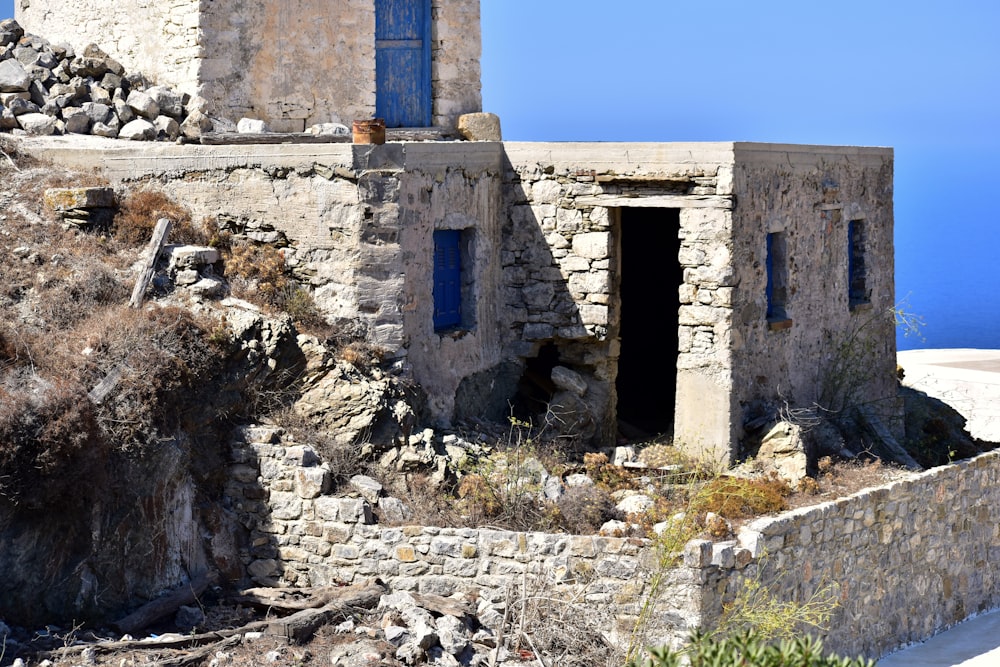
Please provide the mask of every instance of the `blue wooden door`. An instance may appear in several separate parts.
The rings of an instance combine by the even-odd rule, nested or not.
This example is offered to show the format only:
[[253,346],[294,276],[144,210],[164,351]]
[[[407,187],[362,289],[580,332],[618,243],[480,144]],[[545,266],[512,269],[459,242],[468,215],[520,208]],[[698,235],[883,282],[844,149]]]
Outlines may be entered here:
[[457,230],[437,230],[433,232],[434,251],[433,290],[434,311],[433,320],[435,330],[441,330],[459,326],[461,322],[461,259],[460,246],[461,232]]
[[427,127],[431,125],[432,102],[431,91],[431,4],[430,0],[375,0],[376,16],[376,116],[385,119],[387,127]]

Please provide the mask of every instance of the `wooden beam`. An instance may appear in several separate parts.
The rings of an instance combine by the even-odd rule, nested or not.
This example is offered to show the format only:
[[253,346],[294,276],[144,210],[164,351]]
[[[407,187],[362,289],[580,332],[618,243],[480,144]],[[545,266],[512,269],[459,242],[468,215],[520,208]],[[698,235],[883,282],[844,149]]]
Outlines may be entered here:
[[205,591],[217,578],[216,572],[202,576],[188,584],[181,587],[161,597],[151,601],[115,623],[119,630],[126,634],[132,634],[174,613],[182,606],[196,602],[199,595]]
[[730,210],[734,208],[733,196],[707,195],[657,195],[628,197],[628,196],[599,196],[578,197],[574,200],[577,206],[599,206],[613,208],[710,208]]
[[172,226],[170,219],[162,218],[157,221],[143,260],[143,269],[135,285],[128,305],[133,308],[140,308],[145,292],[155,273],[155,264],[167,236]]

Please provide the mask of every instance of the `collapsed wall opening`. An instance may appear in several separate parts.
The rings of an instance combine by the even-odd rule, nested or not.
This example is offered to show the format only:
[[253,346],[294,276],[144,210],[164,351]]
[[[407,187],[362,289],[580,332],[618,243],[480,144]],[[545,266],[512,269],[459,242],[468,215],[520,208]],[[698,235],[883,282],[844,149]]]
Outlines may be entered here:
[[552,369],[560,364],[560,353],[555,343],[549,342],[540,347],[536,356],[525,359],[524,369],[519,381],[515,401],[513,407],[515,417],[528,421],[534,420],[540,415],[544,415],[556,390],[555,384],[551,378]]
[[683,283],[683,271],[678,261],[680,209],[654,208],[621,208],[618,217],[619,300],[621,309],[619,335],[621,344],[616,378],[617,414],[620,433],[631,439],[673,432],[677,370],[679,311],[678,287]]

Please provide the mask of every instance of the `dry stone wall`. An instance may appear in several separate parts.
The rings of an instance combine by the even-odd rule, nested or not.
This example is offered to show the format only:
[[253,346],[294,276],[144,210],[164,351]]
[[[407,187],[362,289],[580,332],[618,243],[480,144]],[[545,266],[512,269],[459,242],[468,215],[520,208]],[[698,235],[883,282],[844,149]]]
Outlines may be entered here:
[[[686,545],[679,566],[667,572],[658,587],[652,625],[645,630],[649,642],[681,642],[694,627],[712,627],[747,580],[759,582],[775,599],[803,602],[815,594],[838,602],[824,636],[827,648],[845,654],[879,657],[899,646],[925,638],[976,613],[1000,607],[1000,454],[990,453],[834,501],[750,522],[732,542],[692,541]],[[654,543],[641,539],[385,524],[378,522],[390,509],[380,507],[379,494],[354,493],[351,498],[327,495],[326,469],[311,448],[282,439],[279,430],[250,427],[244,439],[234,444],[228,498],[251,540],[241,555],[250,575],[258,584],[307,586],[379,576],[395,589],[442,595],[478,593],[480,619],[499,623],[507,596],[527,586],[532,592],[567,599],[606,623],[612,634],[630,632],[651,589],[659,560]]]
[[[902,645],[919,641],[972,615],[1000,607],[1000,454],[993,452],[834,501],[754,521],[741,532],[737,543],[715,545],[711,564],[702,562],[727,585],[707,588],[702,609],[706,618],[718,617],[724,603],[747,576],[756,579],[780,599],[802,601],[825,587],[831,587],[839,602],[826,634],[826,647],[841,653],[878,657]],[[755,564],[741,571],[725,551],[733,546],[747,548],[755,555]]]
[[[248,427],[242,439],[233,443],[227,499],[249,536],[241,555],[251,578],[259,585],[317,586],[379,577],[393,589],[448,596],[458,593],[477,599],[479,620],[497,633],[510,601],[526,594],[548,596],[577,606],[580,614],[589,614],[611,635],[627,640],[642,607],[656,553],[645,539],[521,532],[482,528],[442,528],[385,522],[385,518],[399,512],[399,502],[369,488],[342,498],[328,495],[330,471],[311,447],[295,443],[271,427]],[[651,629],[651,641],[678,643],[701,622],[698,606],[705,571],[681,566],[667,573],[664,601]]]

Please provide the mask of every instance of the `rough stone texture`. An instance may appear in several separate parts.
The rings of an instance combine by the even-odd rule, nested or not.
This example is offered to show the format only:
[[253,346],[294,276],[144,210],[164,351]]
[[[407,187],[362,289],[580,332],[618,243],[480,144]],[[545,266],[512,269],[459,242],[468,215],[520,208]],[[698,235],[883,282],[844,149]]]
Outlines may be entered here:
[[[623,268],[618,265],[622,209],[637,207],[679,209],[680,250],[676,258],[684,274],[678,287],[679,313],[674,439],[691,452],[723,463],[732,462],[743,439],[743,421],[790,406],[796,408],[818,404],[834,410],[862,399],[880,405],[879,415],[898,433],[898,403],[895,399],[892,258],[892,153],[884,149],[802,147],[765,144],[508,144],[504,145],[510,169],[505,172],[504,261],[508,321],[530,347],[520,348],[532,357],[543,343],[557,343],[561,363],[590,376],[586,401],[603,426],[598,439],[612,440],[615,391],[621,317],[617,288]],[[783,231],[786,235],[789,291],[786,328],[773,330],[766,317],[766,234]],[[848,303],[847,223],[852,220],[864,220],[868,301],[862,309]]]
[[[693,541],[684,546],[681,564],[665,573],[654,608],[653,625],[645,633],[651,642],[680,643],[691,629],[711,626],[746,579],[760,581],[776,598],[800,601],[828,585],[840,601],[823,639],[831,651],[875,658],[903,644],[918,641],[971,615],[1000,605],[1000,453],[995,452],[822,504],[752,521],[733,542]],[[482,606],[504,601],[506,587],[522,585],[522,574],[550,586],[547,594],[572,596],[612,612],[627,630],[644,602],[657,553],[647,541],[631,538],[517,532],[483,529],[372,525],[365,499],[323,496],[299,501],[288,511],[289,492],[298,463],[286,453],[295,446],[277,439],[280,431],[247,428],[245,439],[232,444],[235,463],[226,492],[254,544],[243,556],[250,573],[256,580],[307,586],[379,576],[395,590],[447,594],[478,591]],[[251,467],[259,465],[259,479]]]
[[[503,609],[509,585],[545,586],[546,595],[594,605],[594,614],[618,614],[620,627],[607,629],[627,634],[641,608],[646,583],[640,573],[655,560],[646,539],[517,532],[491,529],[449,528],[374,524],[369,501],[362,497],[335,497],[324,494],[307,500],[288,492],[303,469],[289,453],[299,446],[284,438],[278,429],[244,429],[244,437],[232,444],[232,470],[225,492],[242,525],[249,531],[249,547],[242,555],[250,577],[264,585],[314,586],[359,581],[377,576],[404,597],[407,591],[447,596],[457,593],[478,594],[481,619],[489,617],[485,609]],[[698,620],[699,588],[706,573],[698,568],[679,567],[665,576],[668,603],[654,619],[655,639],[678,643]],[[460,650],[460,636],[442,638],[452,649]],[[408,623],[411,632],[421,623]]]
[[778,422],[764,437],[756,457],[758,464],[766,466],[774,471],[793,486],[799,483],[807,474],[807,458],[801,426],[786,422]]
[[[30,2],[18,0],[14,11],[24,29],[79,48],[87,41],[97,42],[129,70],[140,71],[154,81],[207,99],[216,114],[232,119],[250,116],[266,120],[274,131],[300,132],[310,125],[329,122],[348,123],[355,119],[370,118],[375,115],[375,17],[373,0],[348,0],[331,4],[308,0],[295,0],[294,5],[227,0],[208,3],[185,0],[151,5],[143,0],[128,0],[110,5],[97,0]],[[432,92],[433,124],[453,128],[459,114],[481,110],[479,0],[432,0]]]
[[[715,565],[709,567],[725,582],[726,596],[731,595],[742,577],[756,577],[782,599],[801,599],[825,585],[834,585],[840,601],[825,639],[827,648],[842,654],[880,656],[899,646],[921,640],[971,615],[1000,605],[1000,454],[994,451],[974,459],[939,468],[835,501],[752,522],[739,536],[740,545],[758,554],[755,564],[743,570]],[[714,594],[723,588],[705,591],[704,614],[709,617],[720,612],[725,597]]]
[[502,137],[499,117],[495,114],[489,113],[472,113],[459,116],[457,126],[459,133],[466,139],[472,141],[501,141]]

